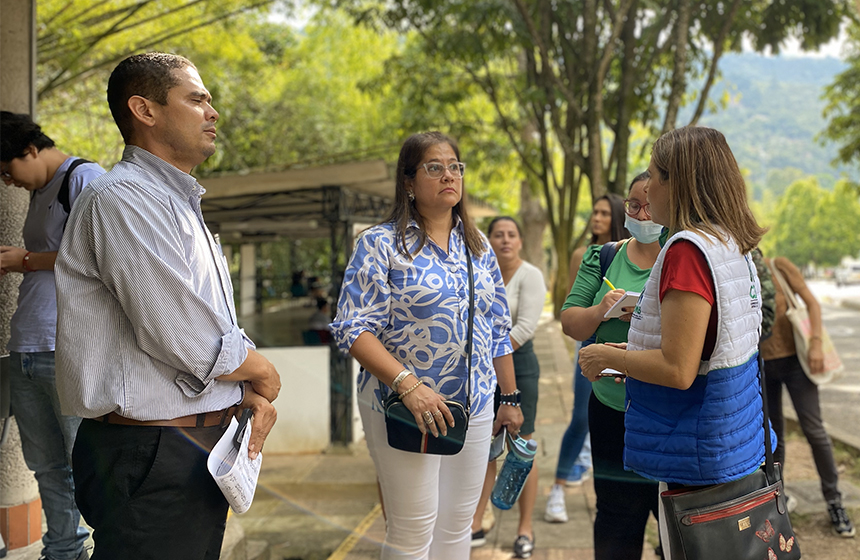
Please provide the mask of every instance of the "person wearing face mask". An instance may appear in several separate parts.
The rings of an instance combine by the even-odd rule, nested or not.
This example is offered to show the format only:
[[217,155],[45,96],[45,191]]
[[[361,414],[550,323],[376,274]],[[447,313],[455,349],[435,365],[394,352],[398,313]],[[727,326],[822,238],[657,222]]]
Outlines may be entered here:
[[[624,467],[676,491],[735,482],[759,470],[765,459],[766,425],[762,405],[758,351],[762,318],[760,297],[761,288],[750,253],[767,229],[759,226],[748,204],[746,184],[724,134],[706,127],[687,126],[663,134],[652,146],[647,198],[654,221],[665,226],[671,234],[663,244],[632,315],[626,344],[593,344],[579,352],[583,374],[594,382],[607,367],[626,375],[626,389]],[[663,551],[669,559],[673,552],[664,523]],[[773,445],[777,440],[771,429],[768,436]]]
[[[657,483],[625,470],[623,465],[625,398],[625,385],[613,377],[604,377],[595,381],[588,405],[588,420],[591,439],[595,492],[597,497],[593,539],[596,560],[637,560],[641,558],[645,527],[650,511],[657,517],[658,509]],[[565,334],[588,343],[626,343],[632,307],[621,308],[625,314],[619,318],[607,319],[603,316],[626,291],[640,292],[660,251],[659,237],[662,227],[651,221],[650,208],[646,200],[646,186],[650,175],[645,171],[633,179],[625,205],[625,226],[634,238],[615,243],[615,255],[604,274],[601,270],[601,246],[591,247],[585,254],[575,282],[562,309],[561,320]]]
[[[588,399],[591,393],[591,383],[578,374],[577,365],[577,354],[573,360],[575,372],[573,382],[574,399],[571,421],[562,438],[557,464],[554,484],[551,486],[544,516],[545,521],[553,523],[564,523],[568,521],[565,499],[565,486],[578,486],[590,477],[592,463],[587,416]],[[607,193],[594,202],[590,225],[592,234],[589,245],[577,248],[571,255],[569,275],[570,283],[568,290],[572,288],[584,256],[590,248],[628,238],[630,233],[624,228],[625,212],[625,203],[622,197],[614,193]],[[576,340],[576,354],[582,343]]]

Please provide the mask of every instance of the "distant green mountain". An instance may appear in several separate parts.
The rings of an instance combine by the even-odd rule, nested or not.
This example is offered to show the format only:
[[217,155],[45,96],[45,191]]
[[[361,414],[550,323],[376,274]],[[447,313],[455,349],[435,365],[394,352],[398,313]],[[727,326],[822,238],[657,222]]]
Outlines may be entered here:
[[[699,124],[713,127],[724,133],[742,169],[750,170],[749,180],[759,198],[763,189],[773,190],[779,195],[793,179],[808,175],[816,175],[822,185],[829,188],[839,177],[846,176],[857,182],[860,177],[860,169],[843,166],[833,167],[830,162],[837,156],[837,147],[830,143],[823,145],[814,138],[827,126],[822,114],[825,103],[821,98],[825,87],[847,66],[839,59],[766,57],[752,54],[725,55],[720,64],[722,78],[712,89],[710,97],[715,103],[728,92],[731,97],[730,105],[714,113],[706,112]],[[688,121],[693,109],[688,106],[678,119],[679,124]]]

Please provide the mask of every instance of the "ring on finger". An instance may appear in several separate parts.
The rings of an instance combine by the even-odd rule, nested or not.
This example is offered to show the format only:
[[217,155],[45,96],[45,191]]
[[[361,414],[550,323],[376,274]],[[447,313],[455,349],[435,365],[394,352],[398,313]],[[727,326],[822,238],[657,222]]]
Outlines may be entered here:
[[430,424],[434,422],[433,414],[429,411],[424,411],[423,413],[423,417],[426,424]]
[[434,414],[433,412],[433,416],[437,416],[442,417],[442,415],[441,411],[437,410]]

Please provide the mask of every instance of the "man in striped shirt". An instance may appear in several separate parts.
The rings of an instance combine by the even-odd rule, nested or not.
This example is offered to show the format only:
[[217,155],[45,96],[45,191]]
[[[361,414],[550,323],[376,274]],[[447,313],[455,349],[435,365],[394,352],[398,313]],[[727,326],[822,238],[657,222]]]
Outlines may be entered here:
[[254,414],[249,454],[255,458],[276,418],[273,402],[281,388],[278,374],[237,325],[228,268],[221,249],[204,224],[199,202],[203,189],[189,172],[215,152],[217,110],[194,65],[185,58],[160,52],[131,56],[115,67],[108,84],[108,104],[126,145],[121,162],[89,186],[72,209],[56,265],[58,305],[57,384],[63,412],[83,417],[73,453],[76,498],[81,513],[94,530],[94,559],[218,559],[228,505],[206,468],[206,458],[238,408],[250,408]]

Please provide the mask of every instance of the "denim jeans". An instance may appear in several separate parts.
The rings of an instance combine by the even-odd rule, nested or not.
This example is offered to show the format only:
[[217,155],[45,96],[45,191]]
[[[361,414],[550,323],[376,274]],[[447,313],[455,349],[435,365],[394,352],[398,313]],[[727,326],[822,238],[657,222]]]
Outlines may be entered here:
[[820,478],[822,493],[826,502],[841,500],[841,494],[838,489],[838,474],[830,439],[824,427],[821,415],[818,388],[804,373],[796,355],[789,357],[764,361],[767,385],[769,414],[772,426],[777,436],[777,448],[774,454],[774,460],[785,465],[784,422],[782,400],[782,385],[786,386],[798,417],[799,424],[811,448],[815,464]]
[[590,450],[586,457],[582,456],[585,442],[588,441],[589,432],[588,427],[588,404],[592,389],[592,383],[582,375],[582,371],[578,363],[578,351],[574,361],[575,367],[573,383],[574,401],[571,421],[563,436],[557,466],[556,479],[567,479],[575,463],[591,467],[591,459]]
[[16,419],[21,437],[23,454],[27,465],[35,474],[47,523],[47,531],[43,538],[43,555],[54,560],[70,560],[78,557],[89,534],[87,530],[80,526],[80,514],[75,502],[74,484],[70,457],[81,418],[61,415],[55,380],[55,367],[54,352],[24,353],[10,352],[10,382],[11,410]]

